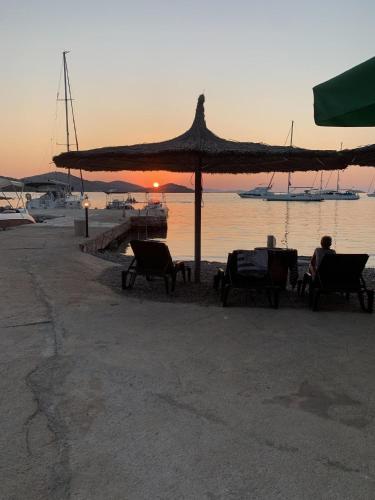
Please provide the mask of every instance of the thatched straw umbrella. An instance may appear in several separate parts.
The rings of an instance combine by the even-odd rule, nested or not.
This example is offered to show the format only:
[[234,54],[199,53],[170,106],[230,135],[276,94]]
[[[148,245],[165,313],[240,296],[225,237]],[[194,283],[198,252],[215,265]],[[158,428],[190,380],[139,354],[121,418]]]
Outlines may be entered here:
[[195,172],[195,282],[200,280],[201,242],[201,217],[202,173],[213,173],[229,174],[271,172],[278,171],[282,172],[295,171],[344,169],[348,164],[347,157],[333,150],[311,150],[294,147],[270,146],[262,143],[240,142],[224,140],[211,132],[206,126],[204,110],[204,94],[198,98],[195,118],[191,127],[188,131],[174,139],[157,143],[115,147],[108,147],[84,151],[63,153],[53,158],[57,167],[80,169],[90,171],[117,171],[121,170],[148,171],[164,170],[174,172]]

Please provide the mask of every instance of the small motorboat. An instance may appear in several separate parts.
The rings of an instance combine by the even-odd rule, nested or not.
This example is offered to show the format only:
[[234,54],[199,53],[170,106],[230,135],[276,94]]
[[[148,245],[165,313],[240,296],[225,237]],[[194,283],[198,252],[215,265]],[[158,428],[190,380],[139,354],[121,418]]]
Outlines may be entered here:
[[269,188],[269,187],[258,186],[245,192],[238,193],[241,198],[260,199],[265,199],[267,195],[272,194],[272,192]]
[[[7,201],[8,205],[4,206],[0,206],[0,229],[4,230],[9,228],[27,224],[35,224],[36,222],[24,205],[23,196],[22,197],[24,184],[22,182],[9,179],[4,177],[0,177],[0,189],[3,195],[1,198]],[[9,201],[12,199],[5,195],[4,190],[9,190],[11,187],[14,192],[17,200],[15,206]]]

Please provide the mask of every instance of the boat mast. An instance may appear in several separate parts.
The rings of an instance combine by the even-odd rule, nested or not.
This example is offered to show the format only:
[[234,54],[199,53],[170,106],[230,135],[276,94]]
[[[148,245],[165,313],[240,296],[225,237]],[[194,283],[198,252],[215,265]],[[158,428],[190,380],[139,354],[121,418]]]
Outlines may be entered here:
[[[65,112],[66,136],[66,144],[67,150],[69,153],[71,144],[70,143],[69,118],[69,111],[68,100],[70,103],[71,113],[74,131],[76,150],[79,150],[77,133],[74,110],[73,107],[73,102],[70,83],[68,68],[67,64],[66,55],[70,51],[63,51],[63,61],[64,83],[64,90]],[[82,170],[80,168],[81,191],[81,195],[85,194],[84,193],[84,187],[82,174]],[[69,191],[71,194],[71,179],[70,168],[68,168],[68,181]]]
[[[69,126],[69,119],[68,96],[67,73],[67,68],[66,55],[69,51],[63,51],[63,62],[64,84],[64,91],[65,113],[66,136],[66,144],[67,150],[69,153],[70,149]],[[69,192],[71,192],[70,177],[70,168],[68,168],[68,180]]]
[[[292,120],[291,124],[290,141],[290,147],[293,147],[293,137],[294,121]],[[288,186],[287,191],[289,195],[290,190],[291,180],[291,173],[289,170],[288,175]]]
[[267,190],[272,188],[273,179],[275,175],[275,172],[273,172],[267,187]]
[[[336,190],[338,193],[339,189],[339,184],[340,172],[338,169],[337,174],[337,183]],[[342,141],[340,144],[340,151],[342,151],[343,143]]]

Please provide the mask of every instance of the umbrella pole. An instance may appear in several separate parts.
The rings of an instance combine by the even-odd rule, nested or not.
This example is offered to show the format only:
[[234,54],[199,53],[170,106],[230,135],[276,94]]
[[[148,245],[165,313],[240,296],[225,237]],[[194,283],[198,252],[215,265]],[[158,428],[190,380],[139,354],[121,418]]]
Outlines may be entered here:
[[200,281],[201,253],[201,211],[202,189],[202,173],[200,169],[196,169],[195,174],[195,260],[194,279],[195,283],[199,283]]

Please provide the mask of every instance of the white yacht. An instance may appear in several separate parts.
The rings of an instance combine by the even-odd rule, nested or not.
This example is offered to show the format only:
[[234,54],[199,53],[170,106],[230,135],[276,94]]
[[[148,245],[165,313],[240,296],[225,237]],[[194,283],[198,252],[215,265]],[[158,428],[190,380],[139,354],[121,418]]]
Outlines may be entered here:
[[318,190],[315,194],[321,195],[324,200],[357,200],[360,198],[358,194],[352,191],[348,190],[344,191],[344,190],[337,191],[339,190]]
[[169,210],[166,204],[166,199],[164,194],[162,195],[162,199],[154,198],[150,193],[146,193],[146,198],[142,208],[135,208],[133,205],[134,201],[130,202],[131,198],[129,195],[127,199],[113,198],[112,194],[117,194],[119,193],[107,192],[106,207],[107,209],[116,210],[122,210],[125,217],[154,217],[166,222],[168,216]]
[[[53,180],[36,182],[36,181],[25,182],[25,190],[30,191],[26,195],[26,208],[33,211],[45,209],[65,209],[69,208],[74,209],[81,209],[83,200],[84,199],[83,194],[73,195],[68,184]],[[40,196],[32,196],[30,192],[35,193],[44,193]]]
[[271,187],[272,189],[272,184],[275,173],[276,172],[273,172],[267,186],[258,186],[254,188],[244,192],[238,193],[241,198],[263,199],[269,194],[272,194]]
[[[7,205],[0,206],[0,229],[4,230],[16,226],[28,224],[35,224],[36,222],[32,216],[28,212],[24,205],[22,193],[23,191],[23,183],[19,181],[15,181],[4,177],[0,177],[0,189],[4,193],[0,198],[1,200],[6,201]],[[15,205],[11,203],[12,198],[6,196],[3,190],[12,188],[16,197],[16,201]]]
[[267,195],[272,194],[272,193],[268,186],[266,187],[262,186],[258,186],[245,192],[239,193],[238,193],[241,198],[264,199]]
[[162,199],[155,198],[154,199],[150,193],[146,193],[146,201],[142,209],[136,211],[139,215],[144,216],[149,216],[156,217],[167,220],[168,216],[169,210],[166,204],[166,199],[165,194],[162,194]]
[[[134,208],[132,205],[139,202],[129,193],[124,193],[119,191],[111,190],[109,191],[105,191],[106,197],[106,209],[130,210]],[[127,194],[126,200],[124,197],[121,198],[117,196],[122,194]]]
[[311,190],[306,190],[303,192],[294,192],[289,190],[285,193],[271,193],[264,198],[268,201],[292,201],[315,202],[319,202],[323,201],[323,197],[318,194],[314,194],[309,191]]
[[356,192],[349,190],[344,190],[340,189],[340,173],[341,172],[337,171],[337,178],[336,189],[327,189],[326,186],[323,190],[323,172],[321,172],[320,179],[320,189],[311,189],[312,194],[316,194],[321,196],[325,200],[357,200],[361,197]]
[[[288,172],[288,183],[287,192],[276,193],[272,192],[266,195],[265,200],[270,201],[292,201],[315,202],[319,202],[323,201],[323,197],[318,194],[312,193],[310,189],[306,189],[301,192],[293,191],[297,188],[292,187],[291,180],[291,172]],[[294,121],[292,121],[290,131],[290,147],[293,147],[293,139]]]

